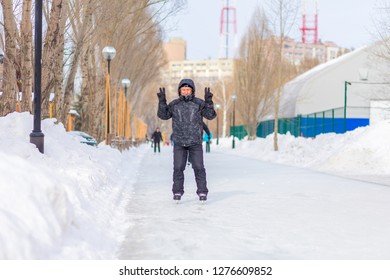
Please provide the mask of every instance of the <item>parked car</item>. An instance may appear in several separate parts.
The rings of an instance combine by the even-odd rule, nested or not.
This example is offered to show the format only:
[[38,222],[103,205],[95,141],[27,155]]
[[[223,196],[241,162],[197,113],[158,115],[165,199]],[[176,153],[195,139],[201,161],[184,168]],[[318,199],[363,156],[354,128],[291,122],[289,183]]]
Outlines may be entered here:
[[77,137],[80,141],[80,143],[82,143],[93,146],[97,147],[97,142],[93,137],[86,133],[81,131],[69,131],[68,133]]

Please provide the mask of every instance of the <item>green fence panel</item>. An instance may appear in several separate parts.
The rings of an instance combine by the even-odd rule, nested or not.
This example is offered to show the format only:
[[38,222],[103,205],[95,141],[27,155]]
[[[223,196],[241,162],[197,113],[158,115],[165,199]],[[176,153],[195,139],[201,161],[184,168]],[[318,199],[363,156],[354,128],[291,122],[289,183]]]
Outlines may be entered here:
[[230,129],[230,134],[231,136],[234,135],[240,140],[241,140],[246,136],[248,135],[244,125],[239,125],[241,126],[231,126]]
[[[351,118],[344,119],[343,114],[345,108],[335,108],[328,110],[305,115],[299,115],[293,118],[283,118],[278,120],[278,134],[284,134],[289,133],[294,136],[315,137],[320,134],[333,132],[336,133],[345,133],[344,128],[346,123],[347,131],[349,131],[361,126],[365,126],[369,124],[369,118]],[[274,132],[274,120],[267,120],[261,122],[258,126],[256,132],[257,137],[265,138],[266,137]],[[235,127],[235,133],[232,126],[230,130],[231,135],[235,134],[237,138],[242,139],[247,135],[246,128],[243,125]],[[351,116],[356,115],[362,115],[362,111],[366,113],[371,108],[361,107],[348,107],[347,110]]]

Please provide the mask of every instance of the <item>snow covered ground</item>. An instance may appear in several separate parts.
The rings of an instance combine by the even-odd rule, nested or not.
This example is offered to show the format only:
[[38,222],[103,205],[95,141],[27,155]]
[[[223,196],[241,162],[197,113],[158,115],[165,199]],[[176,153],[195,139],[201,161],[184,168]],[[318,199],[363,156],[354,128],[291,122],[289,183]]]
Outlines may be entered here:
[[163,154],[144,158],[142,166],[149,166],[140,172],[141,176],[135,186],[135,192],[130,201],[128,209],[131,225],[119,258],[128,259],[268,259],[390,259],[390,243],[388,239],[390,232],[389,216],[390,212],[390,188],[351,180],[289,166],[263,162],[258,160],[215,152],[206,155],[208,180],[210,192],[207,204],[203,205],[198,201],[195,193],[196,187],[191,168],[186,171],[185,193],[178,205],[171,201],[170,183],[171,164],[167,164],[172,155],[165,150]]
[[287,135],[279,135],[279,152],[273,152],[272,138],[236,142],[236,149],[231,150],[231,139],[221,139],[217,147],[213,142],[211,154],[204,154],[210,192],[208,203],[202,205],[197,201],[192,169],[186,169],[186,192],[180,205],[173,203],[170,191],[172,171],[171,147],[164,147],[161,154],[154,155],[152,149],[146,145],[121,153],[102,144],[95,148],[79,143],[75,137],[66,133],[62,125],[52,120],[43,120],[42,127],[45,137],[45,155],[40,154],[29,141],[33,120],[31,115],[14,113],[0,119],[0,259],[389,259],[390,211],[390,147],[387,142],[390,137],[390,122],[383,122],[371,127],[360,128],[344,135],[328,134],[312,139],[297,138]]

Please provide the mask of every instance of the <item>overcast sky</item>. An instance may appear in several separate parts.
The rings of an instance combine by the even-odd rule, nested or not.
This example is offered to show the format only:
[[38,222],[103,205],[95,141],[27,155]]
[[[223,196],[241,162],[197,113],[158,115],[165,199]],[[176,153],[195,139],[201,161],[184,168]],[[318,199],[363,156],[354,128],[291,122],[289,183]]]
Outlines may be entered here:
[[[319,17],[319,38],[323,41],[332,41],[340,46],[348,48],[357,48],[371,43],[378,38],[373,23],[373,18],[377,17],[379,4],[385,0],[318,0]],[[168,21],[164,26],[166,30],[165,37],[166,40],[173,37],[181,37],[187,41],[187,59],[217,58],[219,53],[220,45],[220,37],[219,33],[221,12],[223,0],[188,0],[188,6],[176,16]],[[258,5],[262,5],[266,0],[237,0],[236,3],[238,35],[237,33],[237,41],[243,35],[251,19],[253,12]],[[289,35],[295,39],[299,40],[301,36],[299,29],[302,24],[301,10],[298,17],[296,26]],[[308,17],[313,13],[315,0],[306,0],[307,11]]]

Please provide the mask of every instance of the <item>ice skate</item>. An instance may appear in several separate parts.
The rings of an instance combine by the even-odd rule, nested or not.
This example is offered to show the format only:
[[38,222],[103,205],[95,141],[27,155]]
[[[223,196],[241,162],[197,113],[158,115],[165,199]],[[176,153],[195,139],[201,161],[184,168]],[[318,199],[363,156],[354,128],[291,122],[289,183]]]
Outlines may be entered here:
[[175,203],[179,203],[179,202],[181,199],[182,194],[178,193],[177,193],[173,195],[173,200],[177,202]]
[[200,193],[199,196],[199,201],[203,203],[206,201],[207,201],[207,194],[203,193]]

